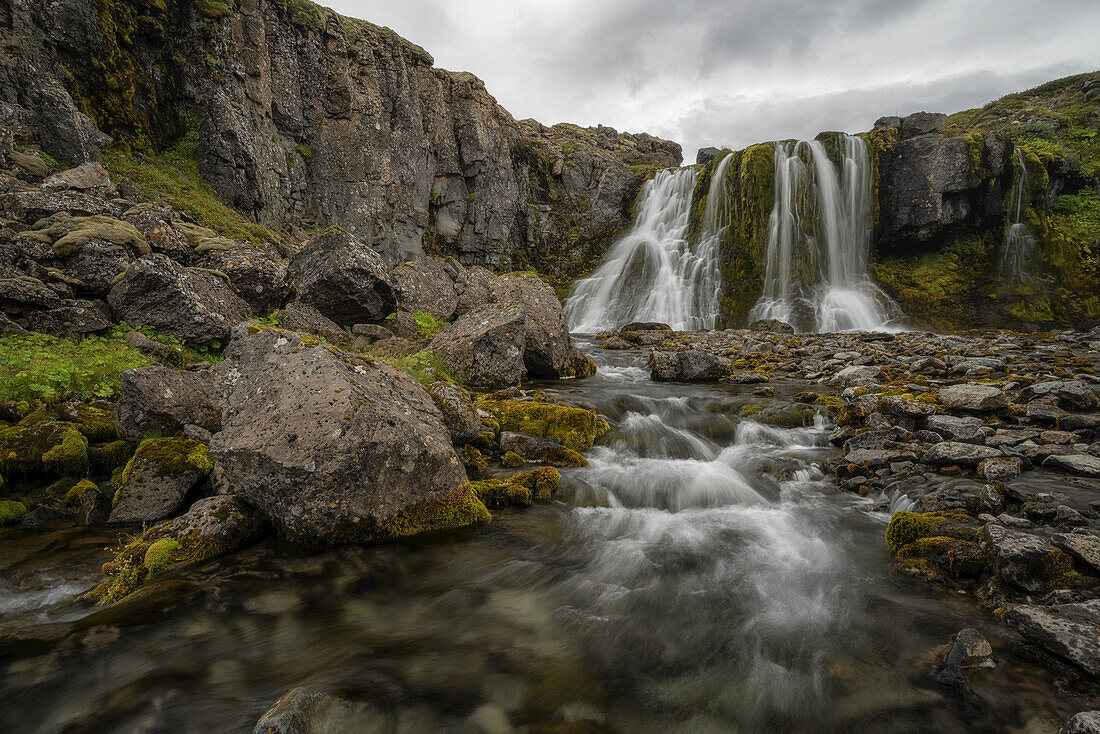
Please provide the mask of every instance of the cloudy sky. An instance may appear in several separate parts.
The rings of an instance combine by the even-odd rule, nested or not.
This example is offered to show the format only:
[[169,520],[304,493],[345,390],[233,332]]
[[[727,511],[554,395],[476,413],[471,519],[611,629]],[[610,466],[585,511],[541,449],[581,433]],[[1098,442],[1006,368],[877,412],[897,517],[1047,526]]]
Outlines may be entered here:
[[432,53],[439,67],[472,72],[484,79],[490,92],[517,118],[533,117],[544,123],[608,124],[621,130],[649,132],[681,142],[690,162],[697,148],[708,145],[739,147],[765,140],[812,136],[822,130],[866,131],[879,116],[923,110],[951,112],[981,105],[997,97],[1061,76],[1100,69],[1100,2],[1094,0],[705,0],[321,0],[339,12],[390,27]]

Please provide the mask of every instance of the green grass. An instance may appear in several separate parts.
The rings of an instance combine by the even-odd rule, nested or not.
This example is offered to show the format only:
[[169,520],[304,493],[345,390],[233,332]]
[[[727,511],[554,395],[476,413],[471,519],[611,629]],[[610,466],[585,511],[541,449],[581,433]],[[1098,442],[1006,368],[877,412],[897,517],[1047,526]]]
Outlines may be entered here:
[[99,337],[91,336],[76,340],[35,333],[0,337],[0,401],[39,403],[55,402],[73,393],[86,400],[114,397],[119,391],[121,374],[126,370],[147,365],[147,358],[117,336]]
[[401,357],[375,357],[378,361],[382,361],[410,374],[420,383],[425,384],[441,381],[457,382],[456,376],[448,370],[441,357],[428,349],[417,353]]
[[417,311],[413,315],[419,333],[426,338],[432,338],[449,325],[448,322],[436,319],[432,314],[422,311]]
[[179,361],[177,366],[181,368],[189,364],[201,361],[206,361],[214,365],[223,359],[222,354],[207,347],[196,349],[190,347],[181,339],[172,335],[160,334],[148,326],[131,326],[125,322],[121,322],[110,330],[108,336],[120,340],[130,331],[138,331],[153,340],[172,349],[178,355]]
[[279,242],[281,238],[269,229],[249,220],[220,200],[217,194],[200,174],[195,155],[198,133],[193,130],[170,149],[152,157],[134,153],[122,147],[111,149],[105,154],[105,165],[115,179],[127,178],[149,198],[165,202],[193,217],[200,224],[226,237],[260,243],[264,241]]
[[1075,194],[1058,196],[1052,208],[1052,213],[1059,228],[1068,235],[1080,241],[1100,241],[1100,197],[1094,189],[1086,188]]

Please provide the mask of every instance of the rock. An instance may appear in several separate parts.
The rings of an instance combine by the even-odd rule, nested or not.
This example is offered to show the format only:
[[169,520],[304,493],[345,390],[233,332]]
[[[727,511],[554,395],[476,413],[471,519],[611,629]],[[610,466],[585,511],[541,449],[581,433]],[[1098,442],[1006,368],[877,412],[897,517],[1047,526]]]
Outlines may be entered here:
[[900,122],[901,136],[905,139],[940,132],[947,126],[947,115],[942,113],[930,113],[922,111],[908,115],[902,118]]
[[315,307],[324,315],[342,326],[371,321],[379,321],[395,310],[396,300],[390,273],[381,257],[366,245],[348,233],[334,230],[325,233],[307,243],[304,248],[290,259],[287,272],[287,285],[298,300]]
[[935,432],[946,440],[967,443],[984,443],[985,438],[981,431],[982,425],[981,419],[974,417],[959,417],[948,415],[932,415],[927,418],[926,425],[927,429]]
[[942,404],[949,408],[978,412],[992,412],[1009,407],[1007,398],[1002,390],[994,386],[977,383],[964,383],[943,388],[939,392],[939,398]]
[[716,381],[730,374],[732,362],[707,351],[689,349],[684,351],[672,352],[653,351],[651,355],[648,365],[653,381],[682,381],[686,382],[705,381]]
[[134,326],[147,326],[198,345],[209,346],[226,342],[234,325],[248,318],[250,311],[248,304],[233,292],[224,279],[212,274],[183,267],[163,255],[155,254],[138,259],[109,293],[108,300],[117,318]]
[[172,538],[180,543],[180,551],[175,563],[200,563],[217,558],[244,547],[256,540],[262,534],[264,527],[263,519],[256,511],[234,495],[222,495],[197,500],[184,515],[155,525],[146,535],[147,540],[153,541],[163,538]]
[[191,492],[210,474],[213,464],[206,446],[196,441],[179,438],[150,439],[142,443],[123,471],[113,503],[109,521],[116,524],[153,522],[169,517],[182,508]]
[[228,276],[231,288],[249,305],[255,314],[267,314],[281,306],[284,301],[284,283],[287,267],[285,263],[274,260],[261,248],[247,243],[237,243],[233,249],[214,249],[205,252],[192,264],[224,273]]
[[934,445],[924,451],[921,457],[922,462],[938,467],[956,465],[974,467],[985,460],[1001,457],[1001,452],[996,449],[979,445],[946,441]]
[[623,334],[631,332],[647,331],[668,332],[673,331],[671,327],[667,324],[659,322],[630,322],[622,327],[619,332]]
[[1048,456],[1042,464],[1044,468],[1059,470],[1074,474],[1090,477],[1100,477],[1100,458],[1089,454],[1073,454],[1059,455]]
[[1032,421],[1042,423],[1055,423],[1062,419],[1066,415],[1066,411],[1050,403],[1045,399],[1030,401],[1026,407],[1026,415]]
[[55,309],[27,313],[21,320],[22,326],[31,331],[53,334],[77,336],[87,334],[101,334],[109,330],[114,326],[107,304],[100,301],[72,300]]
[[48,177],[41,185],[42,190],[68,190],[92,193],[109,199],[118,198],[118,192],[113,184],[107,171],[102,165],[96,162],[88,162],[76,167],[60,172]]
[[595,365],[576,348],[570,335],[564,311],[553,289],[536,276],[527,274],[513,274],[500,277],[492,287],[494,298],[499,302],[516,302],[523,310],[525,336],[523,358],[527,373],[530,377],[554,379],[568,377],[585,377],[596,373]]
[[478,441],[487,429],[483,424],[469,392],[454,383],[440,381],[429,384],[426,389],[442,415],[444,424],[451,435],[453,443],[457,445]]
[[1021,605],[1009,609],[1004,616],[1006,622],[1027,640],[1076,665],[1094,677],[1100,677],[1100,636],[1096,633],[1100,624],[1100,600],[1095,599],[1090,601],[1046,607],[1031,605]]
[[463,277],[462,268],[455,260],[443,260],[427,256],[420,256],[392,269],[392,282],[396,300],[397,309],[412,313],[421,312],[430,313],[436,320],[449,321],[454,317],[458,304],[459,294],[455,283]]
[[610,430],[608,423],[593,411],[572,406],[525,400],[487,400],[479,405],[495,418],[501,430],[560,441],[566,447],[578,452],[589,449],[596,440]]
[[211,452],[218,462],[221,480],[244,500],[256,507],[290,540],[323,544],[373,541],[459,527],[488,520],[488,512],[472,493],[440,413],[422,387],[412,377],[385,364],[345,354],[327,344],[311,343],[291,332],[242,325],[225,353],[229,371],[223,382],[224,405],[222,430],[212,439]]
[[145,355],[164,365],[180,366],[181,358],[180,352],[171,346],[154,340],[139,331],[128,331],[123,337],[125,341]]
[[294,301],[278,312],[277,319],[278,326],[283,329],[322,337],[330,341],[338,343],[347,337],[346,332],[336,323],[324,315],[314,306],[300,302]]
[[65,212],[74,217],[103,215],[113,217],[121,216],[125,208],[122,204],[116,203],[99,196],[79,192],[31,190],[14,192],[0,197],[0,209],[8,213],[11,217],[29,225],[51,216],[59,212]]
[[1068,556],[1037,536],[995,525],[986,525],[983,529],[983,536],[992,549],[995,574],[1003,580],[1032,593],[1044,592],[1062,585],[1065,577],[1072,569],[1072,561]]
[[699,149],[698,148],[696,164],[699,165],[705,165],[714,159],[721,152],[720,149],[713,147],[704,147]]
[[861,380],[875,380],[882,376],[882,371],[879,367],[872,365],[853,365],[844,368],[835,374],[832,381],[841,384],[847,384]]
[[1022,460],[1014,457],[995,457],[983,460],[979,465],[978,472],[981,477],[992,482],[1006,482],[1020,475],[1022,468]]
[[526,375],[524,348],[526,338],[524,309],[514,303],[504,303],[484,307],[468,313],[440,333],[429,345],[430,350],[440,355],[449,370],[462,377],[463,382],[476,388],[495,389],[518,384]]
[[221,410],[214,375],[210,370],[194,371],[181,371],[160,367],[147,367],[128,370],[122,374],[119,396],[115,406],[115,414],[119,435],[126,440],[139,441],[151,434],[170,436],[180,433],[185,425],[193,424],[209,431],[218,431],[221,423]]
[[1084,564],[1094,576],[1100,574],[1100,537],[1087,531],[1075,531],[1070,533],[1053,535],[1051,541],[1054,546],[1064,551],[1079,562]]
[[[1066,725],[1059,730],[1059,734],[1100,734],[1100,711],[1089,711],[1081,712],[1075,715],[1068,721]],[[1097,89],[1097,96],[1100,96],[1100,89]]]
[[21,276],[12,278],[0,278],[0,310],[9,315],[18,316],[32,311],[59,308],[63,305],[60,296],[38,279],[27,276]]
[[393,724],[387,716],[368,703],[350,701],[303,686],[289,691],[264,713],[254,727],[253,734],[334,734],[338,732],[373,732],[394,731]]
[[966,628],[957,633],[951,645],[944,664],[949,667],[958,667],[962,668],[991,665],[993,653],[992,647],[987,639],[977,630],[973,628]]
[[383,326],[374,324],[357,324],[352,327],[353,338],[365,340],[369,344],[377,341],[392,338],[394,335],[392,331]]
[[53,477],[82,475],[88,460],[88,440],[80,431],[78,426],[70,422],[47,420],[29,425],[11,427],[0,430],[0,474],[9,479],[15,476],[43,479]]
[[752,322],[749,326],[749,330],[768,333],[781,334],[793,334],[795,330],[793,326],[785,322],[774,319],[763,319]]
[[502,452],[513,452],[527,462],[539,463],[562,468],[587,466],[587,460],[578,452],[561,445],[560,440],[535,437],[508,431],[503,431],[500,437],[500,444]]

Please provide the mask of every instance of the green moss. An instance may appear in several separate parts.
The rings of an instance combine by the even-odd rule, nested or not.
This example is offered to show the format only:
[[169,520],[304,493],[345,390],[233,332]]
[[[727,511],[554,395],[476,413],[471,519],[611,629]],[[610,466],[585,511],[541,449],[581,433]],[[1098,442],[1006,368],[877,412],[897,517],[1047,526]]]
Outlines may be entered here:
[[446,321],[437,320],[432,314],[422,311],[413,312],[413,317],[416,324],[418,333],[425,338],[432,338],[449,325]]
[[88,463],[88,439],[74,428],[62,428],[58,436],[60,441],[43,454],[41,460],[44,470],[55,475],[80,475],[84,473]]
[[313,151],[308,145],[299,144],[294,147],[298,154],[306,163],[308,165],[312,162],[313,156]]
[[498,420],[501,430],[517,432],[544,438],[559,439],[565,447],[574,451],[580,451],[590,448],[595,440],[611,429],[607,422],[591,411],[580,408],[530,401],[495,401],[489,400],[480,405]]
[[530,489],[524,486],[508,481],[492,479],[492,480],[471,482],[471,486],[479,499],[486,506],[494,509],[507,506],[521,506],[530,505],[532,501],[532,493]]
[[421,384],[428,384],[439,381],[456,382],[461,382],[458,376],[447,368],[441,357],[433,351],[426,350],[409,355],[403,356],[379,356],[375,358],[410,374]]
[[0,500],[0,526],[14,524],[19,522],[25,517],[28,512],[27,506],[19,502],[11,500]]
[[135,452],[135,446],[129,441],[119,440],[104,445],[96,446],[90,446],[88,450],[89,464],[92,472],[108,474],[120,467],[124,467]]
[[144,555],[143,564],[150,576],[158,573],[169,567],[172,563],[180,549],[180,542],[174,538],[166,537],[155,541],[148,546]]
[[895,555],[901,568],[912,570],[929,579],[936,579],[944,577],[963,578],[974,578],[988,570],[990,564],[988,556],[977,542],[947,536],[932,536],[919,538],[902,546]]
[[37,178],[43,178],[47,176],[49,172],[49,165],[37,154],[13,150],[8,155],[9,159],[16,165]]
[[[144,472],[151,472],[153,476],[180,476],[195,472],[207,474],[213,469],[213,462],[206,444],[194,440],[182,438],[161,438],[144,440],[138,447],[134,455],[127,464],[120,478],[119,489],[124,488],[132,481],[142,476]],[[120,495],[116,494],[116,502]]]
[[509,482],[528,488],[533,499],[540,501],[549,501],[557,491],[561,480],[560,472],[552,467],[543,467],[529,471],[517,474],[510,478]]
[[55,255],[63,257],[75,254],[88,242],[94,239],[108,242],[115,245],[128,247],[139,255],[151,254],[151,248],[146,239],[132,224],[106,216],[96,215],[95,216],[77,217],[72,219],[72,229],[52,243],[52,249]]
[[478,449],[470,445],[466,445],[461,448],[460,453],[468,477],[472,479],[478,479],[484,476],[488,468],[488,460]]
[[904,546],[921,538],[932,535],[936,526],[944,523],[943,519],[931,514],[922,514],[904,511],[895,513],[892,517],[885,534],[886,542],[890,551],[895,554]]
[[395,517],[382,524],[378,529],[376,535],[377,539],[397,538],[458,528],[491,520],[489,512],[468,482],[458,488],[422,499]]
[[75,508],[81,505],[87,492],[99,492],[97,485],[89,479],[83,479],[72,486],[66,493],[62,501],[62,507],[67,508]]
[[117,427],[114,412],[88,405],[80,405],[73,410],[73,417],[78,419],[77,429],[90,441],[99,442],[117,440]]
[[518,454],[513,451],[508,451],[504,453],[501,462],[504,467],[517,467],[522,465],[525,463],[523,458]]

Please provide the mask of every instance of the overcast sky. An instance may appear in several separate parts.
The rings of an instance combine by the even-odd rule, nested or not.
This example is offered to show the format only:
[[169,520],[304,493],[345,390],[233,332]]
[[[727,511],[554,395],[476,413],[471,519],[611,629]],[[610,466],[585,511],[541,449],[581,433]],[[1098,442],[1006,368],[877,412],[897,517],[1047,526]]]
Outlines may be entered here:
[[336,11],[389,27],[428,50],[442,68],[473,72],[515,117],[590,125],[601,123],[632,132],[647,131],[682,143],[687,161],[693,163],[697,147],[712,145],[739,148],[758,141],[811,136],[822,130],[864,131],[880,116],[924,110],[950,112],[979,106],[1006,93],[1018,91],[1050,79],[1100,68],[1100,0],[327,0]]

